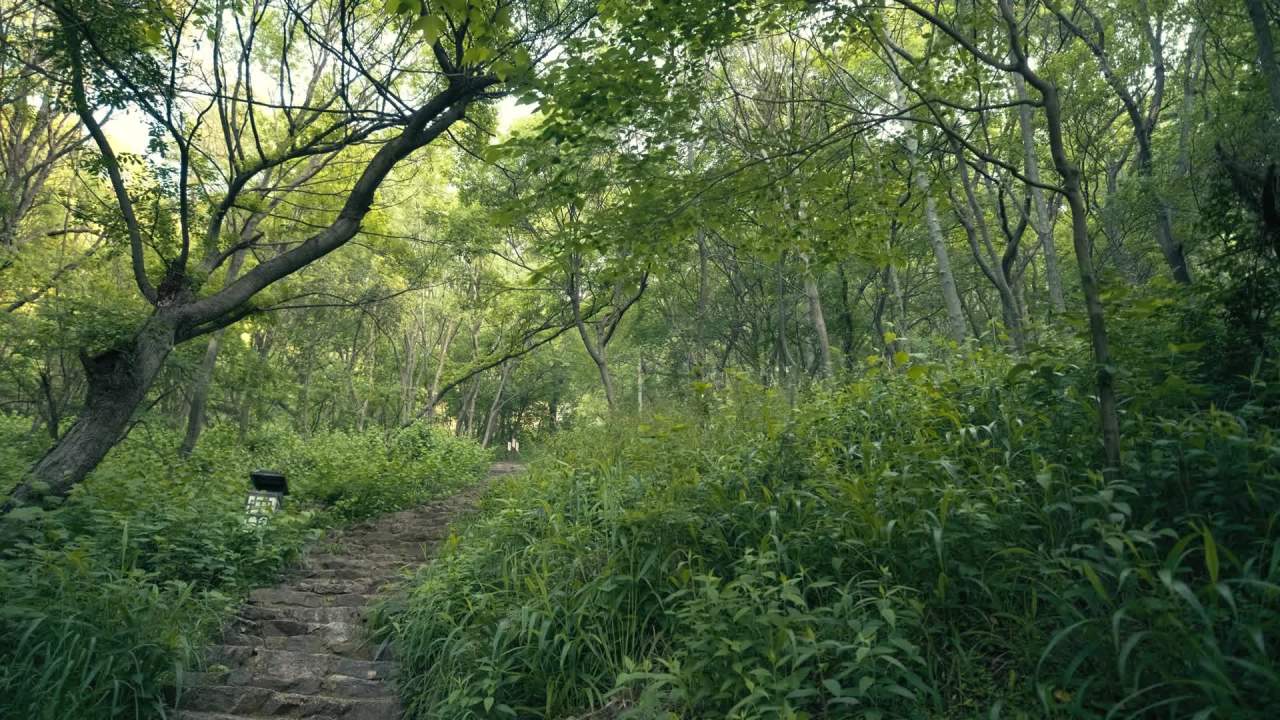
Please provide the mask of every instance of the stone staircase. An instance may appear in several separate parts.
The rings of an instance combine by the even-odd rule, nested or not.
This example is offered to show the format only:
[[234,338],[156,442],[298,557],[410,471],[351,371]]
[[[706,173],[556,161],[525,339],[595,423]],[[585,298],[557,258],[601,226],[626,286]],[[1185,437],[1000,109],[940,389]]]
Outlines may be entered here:
[[[303,567],[280,586],[255,590],[225,630],[220,644],[207,649],[205,671],[185,674],[178,702],[180,720],[247,720],[255,718],[306,718],[310,720],[396,720],[402,715],[393,684],[395,668],[390,648],[371,643],[364,635],[364,613],[383,587],[427,560],[435,545],[446,536],[448,523],[472,505],[480,489],[474,488],[450,498],[386,516],[333,533],[313,549]],[[491,476],[514,472],[519,466],[497,462],[490,471]]]

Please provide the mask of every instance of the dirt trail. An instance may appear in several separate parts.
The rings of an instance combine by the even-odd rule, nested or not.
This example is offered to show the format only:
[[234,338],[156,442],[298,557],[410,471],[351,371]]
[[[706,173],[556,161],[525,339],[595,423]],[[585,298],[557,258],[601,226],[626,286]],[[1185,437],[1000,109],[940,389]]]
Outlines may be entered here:
[[[249,720],[255,718],[306,718],[310,720],[395,720],[402,715],[392,682],[396,668],[390,651],[366,640],[363,624],[365,612],[385,585],[428,560],[437,543],[446,537],[449,522],[473,506],[482,488],[478,486],[443,500],[380,517],[331,534],[313,548],[302,568],[279,586],[254,590],[234,621],[225,629],[221,644],[208,648],[206,672],[186,674],[179,716],[182,720]],[[501,461],[490,467],[489,478],[520,471],[521,465]]]

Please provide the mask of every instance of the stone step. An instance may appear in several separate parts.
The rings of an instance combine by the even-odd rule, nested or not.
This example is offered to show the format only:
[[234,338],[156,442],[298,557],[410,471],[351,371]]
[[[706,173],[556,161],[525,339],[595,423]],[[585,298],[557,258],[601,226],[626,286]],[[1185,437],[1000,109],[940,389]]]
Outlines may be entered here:
[[367,553],[360,555],[351,555],[319,554],[310,556],[305,562],[305,566],[311,569],[329,569],[370,568],[377,569],[394,568],[404,564],[407,560],[399,555],[387,553]]
[[418,543],[414,542],[384,541],[362,543],[349,546],[350,552],[357,557],[366,552],[375,552],[385,555],[395,555],[402,562],[415,562],[425,557],[439,544],[435,541]]
[[286,588],[264,588],[251,591],[249,599],[250,604],[266,606],[329,607],[361,607],[369,604],[373,597],[372,595],[357,593],[345,593],[323,594]]
[[310,581],[356,581],[369,582],[381,585],[400,577],[404,573],[405,567],[403,564],[395,567],[379,567],[375,568],[361,567],[314,568],[306,570],[303,580]]
[[389,677],[394,667],[392,663],[345,657],[330,653],[311,653],[238,645],[220,645],[207,648],[206,657],[210,665],[221,665],[230,668],[246,667],[256,673],[285,679],[310,676],[343,675],[368,680],[381,680]]
[[253,621],[265,621],[287,620],[306,623],[325,624],[335,623],[358,624],[363,607],[342,606],[324,607],[312,607],[261,605],[246,605],[241,608],[238,617]]
[[182,683],[188,691],[195,688],[213,686],[245,686],[265,688],[292,694],[323,695],[340,698],[370,699],[392,697],[394,693],[391,687],[380,679],[368,679],[337,673],[324,675],[284,677],[254,671],[248,667],[229,670],[206,672],[184,673]]
[[380,643],[373,643],[362,637],[357,628],[336,637],[319,634],[293,635],[269,635],[264,637],[256,635],[234,632],[227,632],[223,638],[224,645],[241,646],[308,653],[329,653],[344,657],[369,660],[374,659],[385,660],[391,657],[390,647]]
[[296,591],[314,593],[320,595],[344,595],[349,594],[372,595],[378,590],[381,583],[374,580],[325,579],[301,578],[288,583],[281,588]]
[[354,544],[373,546],[380,543],[385,543],[389,545],[402,544],[427,544],[439,541],[448,536],[449,532],[445,527],[410,527],[402,529],[383,529],[344,537],[339,544],[348,546]]
[[[229,715],[224,712],[203,712],[196,710],[184,710],[178,712],[178,716],[176,720],[263,720],[269,716],[261,715]],[[312,715],[306,720],[338,720],[337,717],[330,715]]]
[[360,624],[354,621],[318,622],[276,617],[260,618],[245,617],[243,613],[227,629],[227,634],[252,635],[264,638],[283,636],[287,637],[300,636],[317,636],[333,641],[355,640],[362,636],[363,630]]
[[190,711],[283,718],[306,718],[313,720],[318,716],[342,720],[398,720],[400,707],[395,697],[367,698],[346,698],[323,695],[288,693],[262,687],[233,685],[212,685],[190,688],[181,697],[180,706],[187,718]]

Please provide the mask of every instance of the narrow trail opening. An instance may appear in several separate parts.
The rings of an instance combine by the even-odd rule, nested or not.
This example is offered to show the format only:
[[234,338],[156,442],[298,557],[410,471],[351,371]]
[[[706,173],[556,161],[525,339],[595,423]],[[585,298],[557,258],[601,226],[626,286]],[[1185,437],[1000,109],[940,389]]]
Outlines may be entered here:
[[[402,714],[393,683],[395,670],[391,649],[371,642],[365,634],[364,615],[386,585],[403,576],[404,571],[427,562],[439,542],[447,536],[449,522],[473,507],[485,483],[480,483],[449,498],[390,514],[331,533],[311,550],[304,565],[278,586],[254,590],[233,621],[224,630],[220,643],[207,648],[205,671],[185,675],[179,715],[180,720],[249,720],[253,718],[307,718],[311,720],[395,720]],[[523,466],[509,461],[492,464],[488,479],[520,471]]]

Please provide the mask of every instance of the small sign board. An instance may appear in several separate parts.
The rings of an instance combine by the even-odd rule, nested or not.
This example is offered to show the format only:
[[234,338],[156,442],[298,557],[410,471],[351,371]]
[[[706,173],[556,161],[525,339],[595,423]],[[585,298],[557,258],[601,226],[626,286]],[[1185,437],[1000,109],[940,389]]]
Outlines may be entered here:
[[250,473],[250,480],[254,489],[249,491],[246,503],[247,523],[254,525],[259,525],[265,523],[270,515],[278,511],[282,505],[284,496],[288,494],[287,480],[283,473],[266,470],[255,470]]

